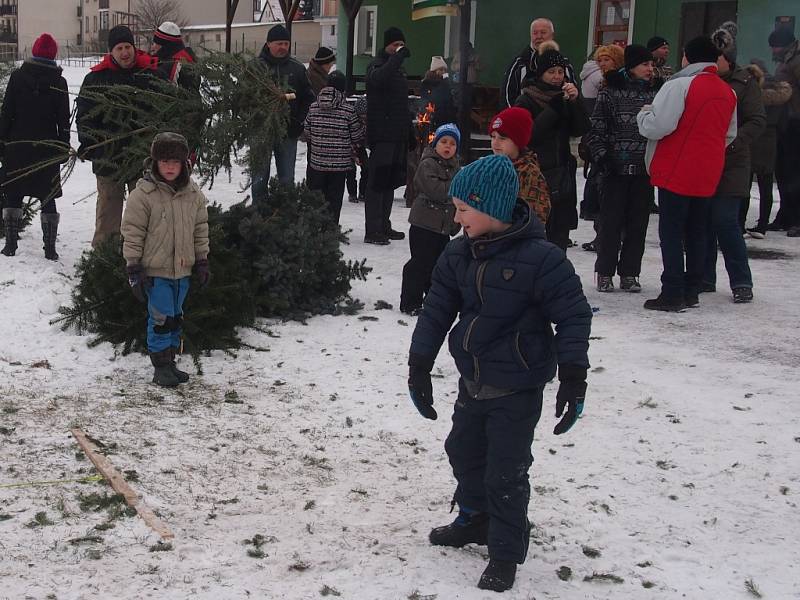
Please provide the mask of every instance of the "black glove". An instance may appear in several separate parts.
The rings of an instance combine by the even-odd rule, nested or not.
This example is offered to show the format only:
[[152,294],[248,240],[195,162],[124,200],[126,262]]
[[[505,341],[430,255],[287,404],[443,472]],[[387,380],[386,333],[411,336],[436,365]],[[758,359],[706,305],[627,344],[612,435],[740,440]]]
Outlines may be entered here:
[[147,303],[147,296],[146,291],[150,279],[144,276],[141,264],[137,263],[126,266],[126,269],[129,285],[134,296],[140,303]]
[[206,259],[197,259],[193,268],[194,273],[197,277],[201,288],[205,288],[208,286],[211,276],[208,260]]
[[402,60],[404,60],[411,57],[411,53],[408,47],[404,45],[396,51],[397,56]]
[[432,391],[432,385],[430,373],[433,366],[433,360],[412,353],[409,357],[409,376],[408,381],[409,393],[413,403],[421,415],[427,419],[436,420],[438,416],[433,406]]
[[[583,410],[586,388],[586,368],[565,365],[559,367],[559,379],[560,383],[556,398],[556,417],[562,417],[553,430],[554,435],[560,435],[567,432],[577,421]],[[564,412],[565,406],[567,410]]]

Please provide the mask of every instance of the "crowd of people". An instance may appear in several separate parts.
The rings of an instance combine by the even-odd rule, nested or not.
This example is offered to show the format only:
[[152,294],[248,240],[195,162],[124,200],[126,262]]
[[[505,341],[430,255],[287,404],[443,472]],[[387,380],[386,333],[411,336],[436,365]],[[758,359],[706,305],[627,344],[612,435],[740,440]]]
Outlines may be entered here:
[[[431,544],[458,547],[469,543],[488,544],[490,561],[477,585],[496,591],[508,590],[527,553],[530,447],[542,407],[544,385],[558,375],[556,435],[569,431],[583,411],[592,313],[567,254],[578,219],[577,159],[572,144],[578,137],[587,181],[580,214],[594,220],[596,239],[583,247],[594,252],[597,291],[622,291],[638,293],[650,215],[656,211],[663,267],[660,295],[643,303],[646,310],[679,311],[699,305],[699,294],[716,290],[716,256],[721,250],[735,303],[753,301],[753,282],[743,235],[761,239],[770,231],[786,230],[790,238],[800,234],[800,44],[788,29],[777,29],[767,40],[778,67],[772,76],[764,64],[739,62],[735,23],[686,42],[677,73],[667,64],[670,42],[657,35],[644,44],[598,46],[579,73],[557,45],[553,21],[539,17],[531,23],[530,43],[510,64],[500,88],[503,107],[490,121],[491,154],[462,167],[459,154],[465,135],[455,123],[459,99],[449,82],[447,61],[435,55],[422,82],[422,100],[433,105],[433,134],[413,172],[409,235],[410,257],[402,271],[400,311],[418,317],[409,355],[409,392],[421,415],[435,420],[431,371],[446,336],[460,375],[458,399],[446,448],[457,483],[453,504],[460,508],[455,522],[430,532]],[[381,48],[366,70],[366,95],[349,103],[344,75],[333,67],[337,56],[321,47],[307,67],[292,57],[289,30],[277,24],[252,64],[288,87],[288,131],[271,147],[279,183],[294,183],[298,140],[308,144],[305,184],[325,198],[333,222],[338,222],[346,189],[351,202],[364,201],[364,243],[384,246],[406,237],[390,221],[395,190],[407,184],[409,148],[416,143],[409,104],[409,82],[403,64],[412,55],[401,29],[388,27]],[[82,92],[77,99],[78,156],[91,162],[98,184],[93,248],[121,232],[131,291],[148,306],[148,343],[156,384],[173,388],[189,379],[176,365],[184,303],[192,273],[203,286],[210,281],[207,202],[191,175],[193,156],[186,138],[176,131],[156,135],[142,178],[120,183],[112,163],[125,142],[98,143],[97,130],[113,139],[115,125],[93,117],[93,101]],[[44,33],[33,46],[32,57],[11,75],[0,115],[4,169],[17,175],[4,183],[5,256],[16,255],[24,196],[40,199],[45,257],[55,261],[59,218],[55,201],[61,194],[57,148],[69,146],[70,109],[54,38]],[[84,79],[82,91],[120,85],[145,86],[154,77],[197,92],[201,83],[188,65],[196,60],[173,22],[156,29],[150,53],[138,48],[131,30],[121,24],[109,31],[108,52]],[[253,202],[267,200],[270,166],[251,172]],[[753,180],[760,189],[759,219],[748,229],[746,220]],[[772,183],[777,180],[782,206],[772,222]],[[474,82],[480,63],[470,48],[467,80]],[[45,162],[47,167],[28,173],[25,168]]]

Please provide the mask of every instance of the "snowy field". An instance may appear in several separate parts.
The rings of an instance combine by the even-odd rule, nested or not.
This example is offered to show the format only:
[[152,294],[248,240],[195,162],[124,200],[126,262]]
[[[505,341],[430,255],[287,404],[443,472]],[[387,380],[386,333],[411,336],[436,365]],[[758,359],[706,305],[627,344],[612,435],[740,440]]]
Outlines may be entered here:
[[[367,307],[358,316],[318,317],[302,323],[264,323],[272,334],[244,331],[244,341],[268,351],[241,350],[235,358],[219,353],[203,360],[205,374],[172,392],[153,386],[147,357],[116,355],[108,345],[88,349],[85,339],[47,324],[69,300],[76,259],[89,245],[94,223],[94,198],[78,201],[95,189],[89,163],[79,166],[58,203],[62,215],[57,264],[44,260],[38,222],[25,232],[17,256],[0,260],[0,598],[205,598],[479,599],[496,597],[475,587],[487,559],[486,548],[442,549],[427,545],[428,530],[453,519],[448,512],[454,484],[443,448],[456,388],[456,371],[445,350],[435,368],[434,399],[441,418],[434,423],[419,416],[407,396],[405,362],[414,320],[398,312],[401,268],[408,256],[407,241],[380,248],[363,244],[363,204],[344,203],[342,225],[353,230],[346,256],[366,259],[374,271],[352,291]],[[594,255],[575,248],[569,252],[595,310],[590,355],[592,365],[584,417],[567,436],[552,436],[555,385],[546,388],[546,408],[535,439],[530,518],[534,525],[529,556],[507,597],[517,599],[691,599],[800,598],[798,364],[799,241],[772,232],[765,240],[747,240],[751,250],[775,250],[779,260],[752,259],[756,300],[750,305],[733,305],[720,260],[719,293],[701,296],[701,307],[678,314],[643,311],[642,302],[658,293],[659,259],[656,216],[651,222],[642,277],[643,294],[599,294],[592,288]],[[82,478],[95,473],[68,432],[76,424],[105,445],[109,458],[176,534],[168,551],[139,518],[91,505],[92,494],[111,491],[98,482],[12,487],[7,484]],[[238,183],[219,181],[207,196],[225,206],[241,200]],[[591,223],[582,222],[572,238],[582,243],[592,238]],[[408,212],[398,200],[392,216],[401,230]],[[85,71],[72,67],[66,74],[75,92]],[[305,146],[301,144],[296,176],[303,178]],[[372,310],[378,299],[394,304],[394,310]]]

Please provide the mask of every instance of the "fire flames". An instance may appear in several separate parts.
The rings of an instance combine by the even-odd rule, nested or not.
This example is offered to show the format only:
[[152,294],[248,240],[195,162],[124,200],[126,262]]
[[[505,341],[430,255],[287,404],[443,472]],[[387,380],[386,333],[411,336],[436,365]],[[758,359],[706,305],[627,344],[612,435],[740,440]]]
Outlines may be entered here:
[[419,132],[418,136],[420,140],[425,140],[428,145],[435,138],[435,132],[431,131],[431,124],[433,112],[435,111],[435,105],[429,102],[428,102],[423,112],[419,113],[417,116],[417,125]]

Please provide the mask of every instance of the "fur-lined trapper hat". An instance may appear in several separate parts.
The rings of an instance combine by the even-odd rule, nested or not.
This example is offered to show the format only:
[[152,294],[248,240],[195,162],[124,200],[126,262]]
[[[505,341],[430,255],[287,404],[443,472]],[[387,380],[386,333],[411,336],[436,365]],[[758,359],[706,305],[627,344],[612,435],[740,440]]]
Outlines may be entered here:
[[151,157],[154,161],[165,160],[177,160],[183,162],[187,162],[189,155],[189,149],[187,140],[183,135],[172,132],[163,132],[156,135],[153,140],[151,146]]

